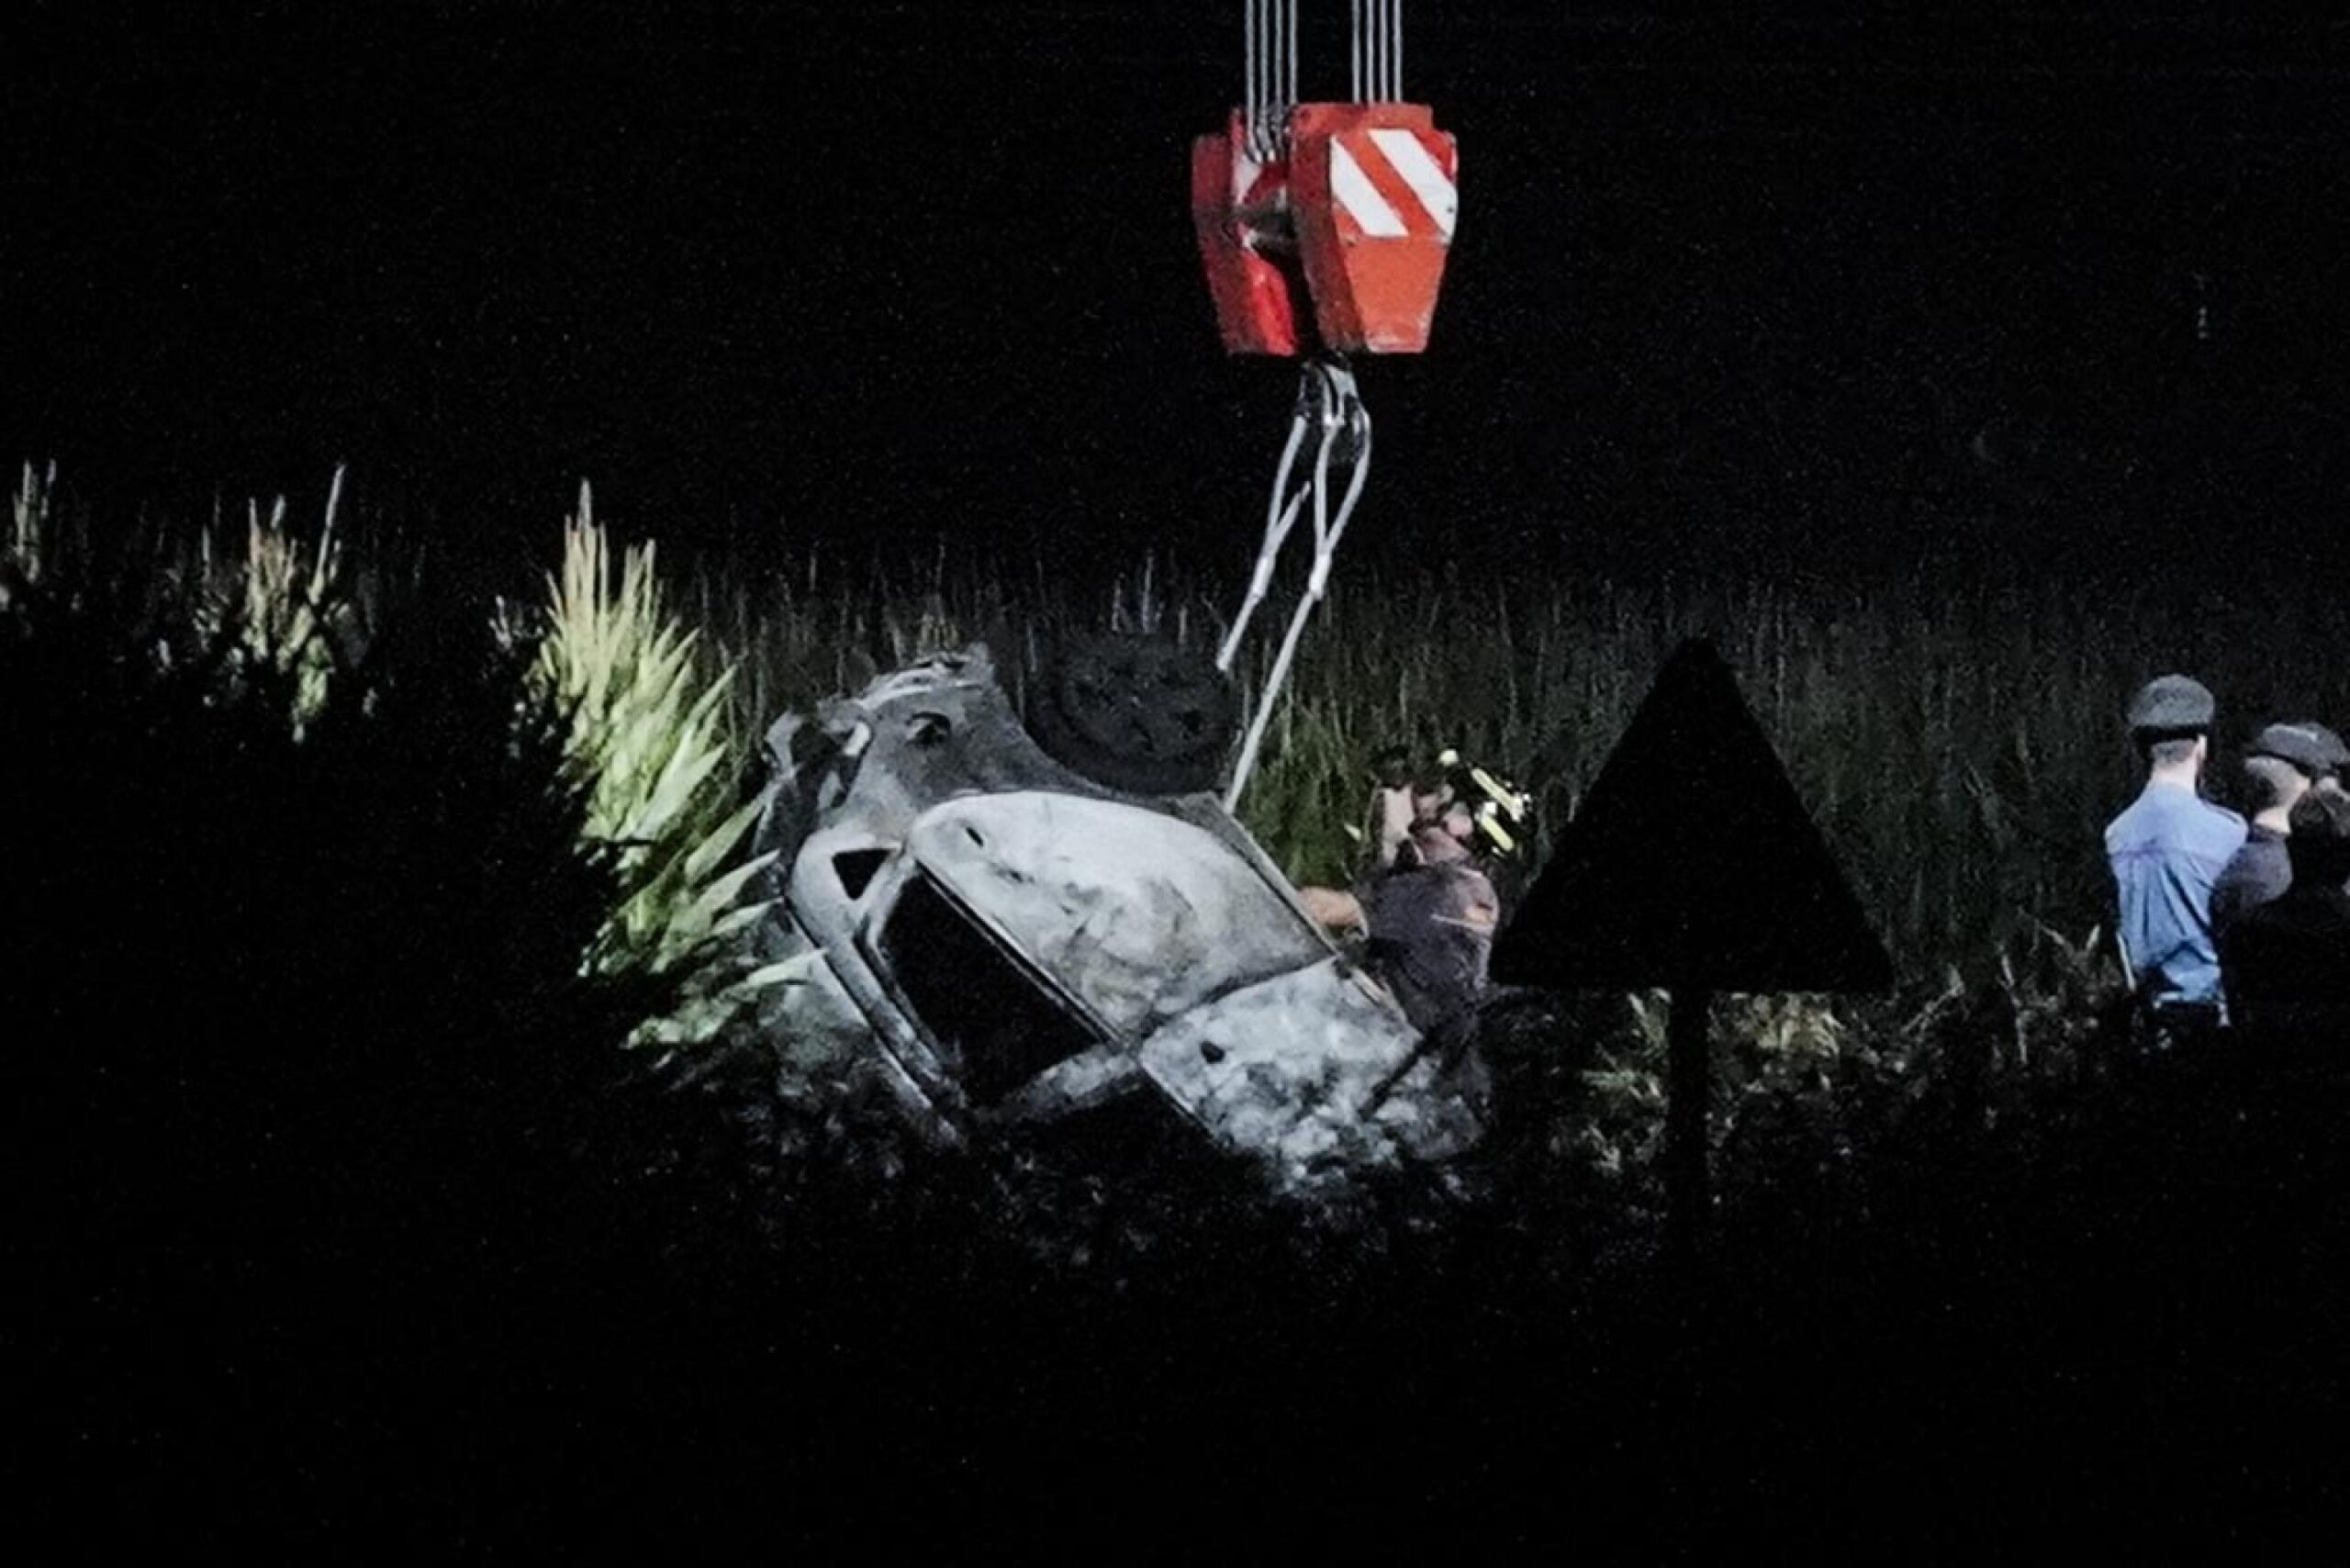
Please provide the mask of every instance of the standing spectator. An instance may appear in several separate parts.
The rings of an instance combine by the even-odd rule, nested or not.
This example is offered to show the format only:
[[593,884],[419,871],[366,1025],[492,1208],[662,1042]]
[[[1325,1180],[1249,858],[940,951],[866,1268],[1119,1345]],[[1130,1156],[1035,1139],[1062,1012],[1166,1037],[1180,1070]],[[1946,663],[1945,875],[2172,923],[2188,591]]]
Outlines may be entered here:
[[2267,1039],[2289,1039],[2321,1045],[2350,1043],[2350,793],[2313,788],[2292,810],[2288,843],[2292,883],[2280,896],[2244,915],[2229,929],[2222,945],[2231,1009],[2238,1024]]
[[2228,928],[2246,913],[2280,895],[2291,881],[2286,844],[2291,811],[2306,792],[2333,768],[2331,754],[2319,729],[2310,725],[2272,723],[2261,731],[2246,752],[2243,765],[2246,807],[2252,812],[2246,839],[2221,872],[2211,894],[2210,913],[2213,935],[2223,946]]
[[2293,727],[2309,732],[2316,738],[2321,766],[2318,781],[2322,784],[2339,785],[2342,768],[2350,766],[2350,748],[2336,732],[2317,722],[2305,720],[2297,722]]
[[2318,737],[2325,766],[2315,780],[2315,789],[2338,794],[2344,792],[2341,775],[2344,767],[2350,767],[2350,748],[2333,730],[2312,721],[2302,721],[2295,727],[2309,730]]
[[2168,674],[2144,686],[2131,703],[2126,721],[2148,772],[2142,793],[2104,830],[2106,851],[2117,889],[2118,930],[2136,995],[2151,1017],[2157,1049],[2225,1022],[2220,968],[2210,925],[2210,899],[2213,884],[2247,835],[2244,819],[2202,799],[2198,792],[2216,705],[2209,689],[2188,677]]

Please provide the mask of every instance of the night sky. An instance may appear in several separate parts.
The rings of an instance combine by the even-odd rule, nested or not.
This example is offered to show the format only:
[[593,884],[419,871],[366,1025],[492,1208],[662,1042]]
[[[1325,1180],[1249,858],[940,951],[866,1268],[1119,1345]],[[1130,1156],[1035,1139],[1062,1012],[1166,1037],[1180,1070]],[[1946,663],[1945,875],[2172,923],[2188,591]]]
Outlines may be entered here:
[[[1216,349],[1188,221],[1185,151],[1238,94],[1239,1],[763,5],[37,6],[1,23],[0,458],[55,460],[84,494],[196,510],[216,494],[313,492],[347,459],[362,496],[427,528],[548,528],[587,475],[607,512],[647,530],[748,548],[811,538],[1097,539],[1114,552],[1175,542],[1245,561],[1292,393],[1288,366],[1228,361]],[[2350,448],[2336,219],[2350,189],[2350,27],[2329,19],[2211,21],[2190,7],[1971,7],[1965,23],[1923,26],[1875,6],[1688,8],[1425,0],[1407,8],[1407,85],[1461,141],[1464,214],[1430,355],[1366,369],[1381,448],[1362,533],[1484,555],[1628,564],[1900,559],[1957,525],[1989,545],[2087,557],[2341,535],[2343,453]],[[1345,6],[1308,4],[1307,93],[1343,85]]]

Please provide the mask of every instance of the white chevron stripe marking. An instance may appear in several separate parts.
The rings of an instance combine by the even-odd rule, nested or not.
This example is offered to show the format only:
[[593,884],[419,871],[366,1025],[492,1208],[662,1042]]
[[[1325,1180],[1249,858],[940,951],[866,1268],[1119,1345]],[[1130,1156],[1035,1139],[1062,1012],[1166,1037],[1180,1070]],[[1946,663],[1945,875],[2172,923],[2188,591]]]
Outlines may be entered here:
[[1409,233],[1404,219],[1382,196],[1339,140],[1334,137],[1329,140],[1332,193],[1365,235],[1373,238],[1400,238]]
[[1453,235],[1457,218],[1458,196],[1457,187],[1414,130],[1388,128],[1370,129],[1368,136],[1400,177],[1404,179],[1447,239]]

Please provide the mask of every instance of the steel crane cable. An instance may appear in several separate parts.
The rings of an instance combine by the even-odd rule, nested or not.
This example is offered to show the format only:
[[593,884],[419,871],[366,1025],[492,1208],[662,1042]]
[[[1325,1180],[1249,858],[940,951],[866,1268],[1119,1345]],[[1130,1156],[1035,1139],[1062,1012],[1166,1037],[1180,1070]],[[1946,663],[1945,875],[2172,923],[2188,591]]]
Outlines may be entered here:
[[[1372,433],[1368,411],[1360,399],[1352,373],[1341,361],[1322,359],[1303,368],[1298,408],[1269,510],[1267,535],[1252,580],[1249,597],[1225,644],[1217,664],[1228,673],[1248,616],[1263,597],[1274,556],[1305,501],[1311,500],[1315,551],[1308,577],[1257,701],[1225,797],[1226,810],[1237,811],[1250,779],[1273,711],[1292,668],[1304,630],[1315,607],[1326,598],[1331,568],[1339,543],[1368,479]],[[1307,425],[1321,429],[1311,476],[1284,499],[1283,495]],[[1330,506],[1334,458],[1349,469],[1335,512]]]
[[1247,0],[1244,9],[1245,53],[1244,115],[1248,150],[1259,162],[1270,162],[1284,151],[1287,134],[1287,111],[1297,99],[1297,36],[1296,0]]
[[1263,99],[1262,27],[1263,0],[1248,0],[1244,9],[1244,43],[1245,54],[1243,111],[1244,130],[1251,151],[1255,151],[1258,125],[1261,115]]
[[1351,101],[1364,102],[1364,53],[1365,37],[1364,17],[1366,0],[1350,0],[1349,61],[1350,64],[1349,94]]
[[1252,616],[1267,596],[1279,554],[1313,488],[1312,476],[1292,485],[1292,481],[1307,431],[1318,424],[1323,426],[1325,444],[1331,439],[1331,424],[1321,407],[1322,383],[1311,365],[1302,375],[1291,426],[1269,498],[1259,552],[1253,566],[1248,588],[1222,644],[1216,663],[1220,671],[1231,672]]
[[1382,101],[1401,101],[1403,95],[1401,77],[1402,53],[1402,0],[1382,0],[1386,22],[1382,33],[1382,57],[1383,71],[1381,97]]
[[1351,94],[1354,102],[1402,101],[1403,0],[1351,0]]

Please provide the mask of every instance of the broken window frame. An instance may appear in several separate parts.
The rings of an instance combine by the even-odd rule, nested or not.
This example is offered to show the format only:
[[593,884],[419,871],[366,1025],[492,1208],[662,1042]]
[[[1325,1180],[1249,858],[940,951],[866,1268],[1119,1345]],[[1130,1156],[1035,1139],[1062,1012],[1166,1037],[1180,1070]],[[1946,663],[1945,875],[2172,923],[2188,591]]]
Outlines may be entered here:
[[[1136,1043],[1128,1032],[1114,1027],[1023,951],[1010,935],[958,897],[950,885],[909,852],[866,890],[871,900],[854,938],[858,954],[931,1054],[976,1109],[1004,1107],[1021,1099],[1024,1089],[1069,1064],[1106,1051],[1131,1059]],[[1056,1012],[1087,1042],[983,1095],[976,1090],[986,1075],[977,1074],[960,1039],[949,1037],[917,1000],[889,946],[890,930],[909,893],[917,890],[934,899],[985,945],[999,962]]]

